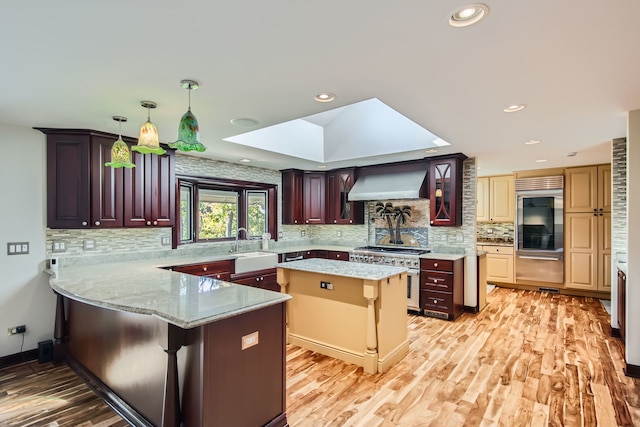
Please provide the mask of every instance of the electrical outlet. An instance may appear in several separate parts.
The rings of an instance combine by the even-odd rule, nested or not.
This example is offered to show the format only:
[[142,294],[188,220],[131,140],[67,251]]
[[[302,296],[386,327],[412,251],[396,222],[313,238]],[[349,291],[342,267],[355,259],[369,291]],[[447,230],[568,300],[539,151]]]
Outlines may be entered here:
[[52,252],[56,253],[65,252],[66,250],[66,242],[57,240],[52,242]]
[[488,228],[487,230],[487,234],[493,234],[494,231],[493,228]]
[[457,233],[456,236],[456,241],[459,242],[463,242],[464,240],[464,235],[461,233]]
[[320,288],[323,289],[329,290],[333,290],[333,286],[332,283],[323,281],[321,281],[320,284]]
[[85,239],[83,242],[83,249],[86,250],[91,250],[95,249],[95,240],[93,239]]
[[342,231],[337,231],[337,237],[342,237]]
[[21,334],[26,332],[26,326],[24,325],[21,325],[9,328],[8,329],[8,334],[10,335]]
[[170,236],[162,236],[161,239],[161,243],[163,246],[167,246],[171,244],[171,240]]
[[301,230],[300,233],[301,237],[305,237],[306,236],[306,232],[305,230]]

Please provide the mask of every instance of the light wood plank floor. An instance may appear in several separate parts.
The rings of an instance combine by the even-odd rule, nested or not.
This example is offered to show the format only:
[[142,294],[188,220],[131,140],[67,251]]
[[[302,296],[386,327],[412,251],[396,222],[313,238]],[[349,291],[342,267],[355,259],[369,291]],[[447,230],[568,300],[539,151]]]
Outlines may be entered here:
[[[409,322],[411,350],[408,356],[386,373],[375,375],[365,374],[360,368],[293,346],[287,347],[287,413],[290,424],[295,427],[320,426],[640,426],[640,381],[623,375],[622,343],[609,335],[609,317],[599,300],[497,288],[488,296],[488,306],[478,315],[465,314],[454,322],[411,316]],[[32,363],[0,371],[0,425],[23,426],[118,426],[125,425],[66,368]],[[29,371],[21,374],[16,372],[26,367]],[[42,376],[49,370],[52,376]]]

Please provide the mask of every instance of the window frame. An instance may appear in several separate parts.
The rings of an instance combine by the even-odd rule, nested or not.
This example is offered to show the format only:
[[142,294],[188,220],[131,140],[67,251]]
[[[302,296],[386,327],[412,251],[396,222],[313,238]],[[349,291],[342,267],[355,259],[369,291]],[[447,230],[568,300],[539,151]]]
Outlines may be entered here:
[[[199,219],[199,189],[205,189],[238,192],[238,213],[237,226],[247,229],[248,195],[253,191],[264,191],[266,195],[266,224],[267,232],[271,234],[273,240],[277,240],[278,236],[277,221],[277,184],[272,184],[201,176],[185,175],[176,175],[177,200],[177,218],[173,233],[174,249],[178,246],[196,243],[235,241],[235,237],[230,237],[210,239],[198,239]],[[191,188],[191,223],[192,235],[190,240],[182,240],[182,228],[181,191],[182,187]],[[241,233],[239,240],[259,239],[261,236],[248,237],[246,233]]]

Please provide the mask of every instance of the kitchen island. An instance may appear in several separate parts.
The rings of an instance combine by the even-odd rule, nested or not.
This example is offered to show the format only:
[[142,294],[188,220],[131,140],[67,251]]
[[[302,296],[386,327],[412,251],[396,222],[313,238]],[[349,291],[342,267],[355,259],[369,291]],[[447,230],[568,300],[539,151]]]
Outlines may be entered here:
[[58,297],[55,336],[65,359],[100,395],[134,426],[190,426],[231,425],[238,426],[283,426],[287,424],[285,412],[285,303],[291,296],[279,293],[161,269],[151,260],[62,268],[49,282]]
[[306,259],[277,264],[277,277],[283,293],[293,296],[287,305],[287,339],[289,343],[364,367],[364,372],[372,374],[384,372],[407,354],[409,349],[407,330],[407,268],[347,262],[323,259]]

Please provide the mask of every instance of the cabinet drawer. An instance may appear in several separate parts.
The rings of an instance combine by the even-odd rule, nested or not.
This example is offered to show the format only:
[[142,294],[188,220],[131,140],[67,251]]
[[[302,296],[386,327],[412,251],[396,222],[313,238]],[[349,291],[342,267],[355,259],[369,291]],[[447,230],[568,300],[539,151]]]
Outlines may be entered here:
[[488,254],[494,254],[513,255],[514,253],[514,248],[511,246],[488,246],[484,245],[486,246],[482,246],[483,250],[488,252]]
[[227,270],[226,272],[221,272],[213,273],[207,272],[210,274],[203,274],[202,276],[208,277],[214,279],[225,281],[230,281],[230,274]]
[[434,271],[423,270],[421,273],[421,289],[428,290],[432,290],[444,292],[453,292],[453,274],[451,273]]
[[421,259],[421,270],[430,270],[452,272],[453,270],[453,261],[449,260],[427,259]]
[[434,291],[421,290],[420,298],[421,300],[421,308],[428,310],[436,311],[446,313],[452,313],[453,301],[453,295],[449,293]]
[[172,270],[178,272],[195,275],[209,276],[216,278],[215,276],[220,273],[230,273],[231,269],[231,260],[226,260],[224,261],[220,261],[205,263],[186,265],[173,266]]

